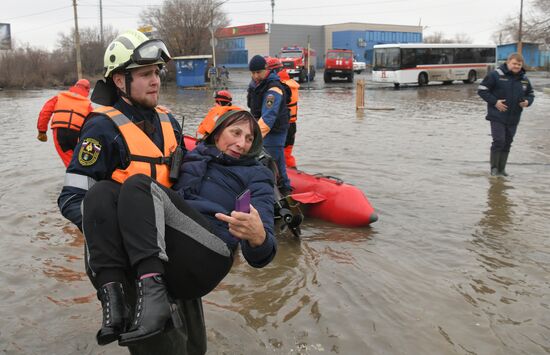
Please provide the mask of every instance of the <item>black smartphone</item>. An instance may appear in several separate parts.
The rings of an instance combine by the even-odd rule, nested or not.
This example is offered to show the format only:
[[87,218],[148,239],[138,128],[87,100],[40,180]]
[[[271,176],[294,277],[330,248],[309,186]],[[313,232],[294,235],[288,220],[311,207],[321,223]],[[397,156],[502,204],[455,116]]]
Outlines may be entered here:
[[250,190],[247,189],[236,198],[235,205],[235,211],[247,213],[250,213],[250,206],[251,194]]

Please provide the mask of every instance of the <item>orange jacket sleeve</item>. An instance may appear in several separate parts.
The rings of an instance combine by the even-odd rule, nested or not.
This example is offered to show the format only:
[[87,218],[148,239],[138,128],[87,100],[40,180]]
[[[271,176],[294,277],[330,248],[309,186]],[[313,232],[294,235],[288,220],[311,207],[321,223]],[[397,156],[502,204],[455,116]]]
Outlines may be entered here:
[[58,99],[56,95],[49,100],[45,103],[41,111],[40,112],[38,119],[37,126],[39,132],[46,132],[48,128],[48,124],[53,112]]

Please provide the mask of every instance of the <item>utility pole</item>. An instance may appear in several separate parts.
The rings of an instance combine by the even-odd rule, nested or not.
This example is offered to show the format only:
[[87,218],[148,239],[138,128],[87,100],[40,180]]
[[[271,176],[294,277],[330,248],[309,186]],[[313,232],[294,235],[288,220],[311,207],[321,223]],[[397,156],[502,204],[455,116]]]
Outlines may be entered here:
[[100,42],[103,47],[104,45],[104,39],[103,22],[102,5],[102,0],[99,0],[100,21]]
[[310,61],[311,55],[310,40],[310,36],[308,33],[307,38],[307,53],[306,64],[307,72],[306,70],[307,76],[307,84],[309,90],[310,84]]
[[214,10],[225,3],[227,0],[216,3],[218,4],[212,3],[211,14],[211,20],[210,24],[211,38],[212,56],[214,67],[216,67],[216,52],[215,54],[216,40],[214,34],[214,22],[213,24],[214,18]]
[[216,66],[216,55],[215,51],[216,41],[214,34],[214,27],[213,23],[214,15],[214,7],[212,7],[211,16],[211,22],[210,26],[211,36],[212,58],[212,62],[214,66],[215,68]]
[[517,52],[520,54],[522,54],[522,46],[523,48],[522,39],[522,20],[523,4],[523,0],[521,0],[520,3],[520,9],[519,26],[518,37]]
[[271,0],[272,14],[272,23],[271,21],[272,25],[274,22],[274,14],[275,0]]
[[73,0],[74,17],[75,25],[75,40],[76,54],[77,74],[77,78],[80,79],[82,78],[81,60],[80,53],[80,40],[78,26],[78,20],[77,9],[76,0]]

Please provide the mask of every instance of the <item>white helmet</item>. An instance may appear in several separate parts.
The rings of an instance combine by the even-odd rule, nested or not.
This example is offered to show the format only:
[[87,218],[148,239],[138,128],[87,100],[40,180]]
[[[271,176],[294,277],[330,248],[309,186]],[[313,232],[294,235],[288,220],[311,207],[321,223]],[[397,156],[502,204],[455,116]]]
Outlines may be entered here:
[[163,41],[156,39],[148,39],[146,35],[139,31],[135,30],[129,30],[120,35],[109,44],[105,52],[104,59],[104,77],[107,78],[111,76],[113,72],[119,69],[128,69],[155,64],[165,64],[171,60],[170,55]]

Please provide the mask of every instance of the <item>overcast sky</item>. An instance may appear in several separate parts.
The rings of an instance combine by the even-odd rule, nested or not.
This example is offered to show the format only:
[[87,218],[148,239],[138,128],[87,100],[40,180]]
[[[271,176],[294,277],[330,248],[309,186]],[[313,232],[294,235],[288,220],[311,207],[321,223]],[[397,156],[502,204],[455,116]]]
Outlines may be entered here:
[[[429,35],[435,32],[443,32],[448,38],[458,33],[464,33],[473,39],[475,43],[490,43],[492,33],[498,29],[500,23],[509,15],[519,16],[520,0],[279,0],[275,0],[275,23],[292,24],[317,25],[351,22],[357,22],[424,26],[424,36]],[[1,0],[0,5],[0,23],[10,23],[12,40],[19,44],[29,44],[34,47],[53,49],[56,45],[59,33],[69,33],[74,24],[72,0],[52,0],[42,1],[20,0]],[[139,23],[139,14],[146,6],[159,6],[163,0],[103,0],[103,17],[104,25],[111,25],[120,31],[137,27]],[[233,25],[240,25],[272,21],[271,0],[228,0],[222,6]],[[99,26],[99,0],[77,0],[78,7],[79,27]],[[530,0],[524,0],[524,14],[529,12]]]

